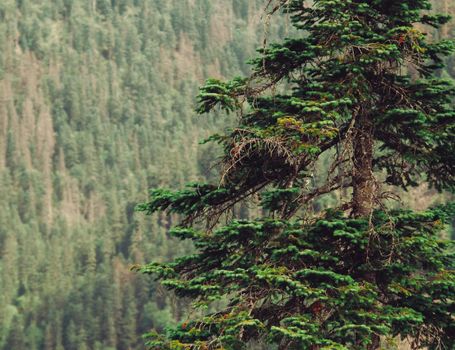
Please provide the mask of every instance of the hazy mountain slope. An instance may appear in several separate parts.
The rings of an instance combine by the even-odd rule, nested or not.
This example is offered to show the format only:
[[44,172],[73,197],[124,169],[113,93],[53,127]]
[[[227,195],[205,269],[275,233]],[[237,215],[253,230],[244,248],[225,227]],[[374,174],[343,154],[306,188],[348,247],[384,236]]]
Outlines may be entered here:
[[261,1],[161,0],[76,1],[56,0],[5,0],[0,3],[0,267],[0,349],[125,349],[140,348],[140,334],[153,326],[164,324],[179,313],[178,307],[170,310],[164,297],[153,292],[150,282],[128,271],[130,263],[178,253],[180,248],[168,240],[162,227],[166,225],[165,218],[154,220],[133,218],[133,204],[144,199],[148,189],[159,185],[180,186],[208,172],[203,168],[210,156],[209,150],[202,151],[197,142],[210,132],[226,124],[222,117],[205,118],[194,116],[193,105],[198,85],[208,76],[231,76],[239,72],[265,35],[259,21]]

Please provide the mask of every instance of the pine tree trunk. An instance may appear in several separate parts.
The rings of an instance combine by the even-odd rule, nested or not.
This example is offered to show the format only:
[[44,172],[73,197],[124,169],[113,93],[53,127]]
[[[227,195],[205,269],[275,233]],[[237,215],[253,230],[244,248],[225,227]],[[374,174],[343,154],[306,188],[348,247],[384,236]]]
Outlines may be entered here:
[[[375,186],[373,172],[373,148],[374,144],[373,137],[373,124],[369,116],[365,114],[361,114],[357,118],[355,125],[356,131],[354,135],[353,148],[353,196],[352,200],[353,204],[353,209],[351,215],[354,217],[369,217],[373,210],[375,191]],[[372,343],[368,346],[367,350],[377,350],[380,346],[380,337],[375,334],[372,338]],[[375,283],[375,275],[370,273],[366,272],[364,278],[368,282]]]
[[353,143],[354,148],[353,161],[353,199],[352,197],[353,206],[352,217],[365,217],[370,215],[373,209],[374,193],[375,188],[373,174],[373,124],[368,115],[362,114],[357,117],[355,125],[356,130]]
[[381,344],[380,337],[378,335],[374,335],[372,338],[372,343],[368,346],[368,350],[376,350],[380,348]]

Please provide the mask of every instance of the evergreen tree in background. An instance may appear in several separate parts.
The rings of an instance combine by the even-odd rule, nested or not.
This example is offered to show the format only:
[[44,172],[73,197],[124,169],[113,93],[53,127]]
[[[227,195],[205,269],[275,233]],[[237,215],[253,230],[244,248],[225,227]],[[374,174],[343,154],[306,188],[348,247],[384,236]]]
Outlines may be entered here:
[[[281,0],[271,4],[271,14],[284,9],[300,34],[260,50],[260,57],[252,61],[254,70],[252,76],[225,82],[210,79],[200,91],[198,112],[205,113],[217,107],[240,114],[239,124],[225,135],[215,135],[208,139],[224,146],[220,184],[196,183],[181,191],[153,190],[151,201],[137,208],[149,214],[159,211],[181,214],[185,219],[169,233],[179,238],[193,240],[197,253],[166,263],[153,263],[137,268],[142,272],[153,275],[180,297],[190,297],[201,311],[164,335],[150,333],[150,349],[249,349],[256,343],[268,344],[267,349],[379,349],[381,338],[409,338],[413,348],[451,349],[454,344],[455,322],[452,314],[455,289],[454,260],[448,242],[440,239],[441,230],[455,213],[455,206],[450,204],[421,212],[387,209],[383,202],[394,195],[384,190],[390,185],[406,189],[425,182],[440,190],[455,189],[455,112],[453,106],[455,87],[436,75],[443,66],[443,58],[454,50],[453,42],[443,40],[432,44],[414,24],[420,23],[438,28],[449,20],[445,15],[429,15],[430,3],[425,0],[316,0],[312,2],[299,0]],[[342,197],[339,206],[318,214],[311,213],[311,202],[337,190],[350,194]],[[262,209],[264,216],[248,221],[239,210],[239,204],[246,201]],[[323,181],[315,180],[316,165],[325,157],[333,161]],[[203,311],[215,301],[226,302],[216,311]]]

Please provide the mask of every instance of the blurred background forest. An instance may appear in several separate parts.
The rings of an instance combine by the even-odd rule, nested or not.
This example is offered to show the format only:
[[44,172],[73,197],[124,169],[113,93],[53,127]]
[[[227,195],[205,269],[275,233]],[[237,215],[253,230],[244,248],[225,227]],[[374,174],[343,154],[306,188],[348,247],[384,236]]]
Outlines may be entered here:
[[[190,248],[170,240],[165,231],[176,218],[161,216],[146,217],[134,213],[135,204],[147,198],[148,189],[162,186],[180,189],[186,183],[215,176],[210,167],[216,157],[216,149],[197,144],[208,135],[231,123],[224,115],[197,116],[194,112],[196,90],[206,77],[231,77],[249,72],[245,62],[261,44],[266,34],[262,17],[265,0],[0,0],[0,350],[129,350],[144,349],[140,335],[152,328],[160,329],[182,317],[185,307],[160,289],[148,277],[130,272],[130,265],[153,260],[166,260]],[[435,193],[423,186],[401,197],[407,204],[419,209],[443,199]],[[289,28],[284,20],[269,27],[269,37],[285,37]],[[434,0],[436,10],[455,14],[455,4],[450,0]],[[435,38],[455,36],[455,21],[439,32],[430,31]],[[455,57],[440,75],[455,78]]]

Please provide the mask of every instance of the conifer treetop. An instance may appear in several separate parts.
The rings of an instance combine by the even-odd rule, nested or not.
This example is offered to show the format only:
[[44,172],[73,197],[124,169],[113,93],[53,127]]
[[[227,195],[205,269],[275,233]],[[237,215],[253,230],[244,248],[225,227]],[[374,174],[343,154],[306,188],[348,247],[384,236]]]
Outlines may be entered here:
[[[255,192],[270,184],[279,188],[295,186],[301,188],[311,175],[314,163],[324,153],[337,151],[326,183],[320,188],[301,195],[301,204],[337,188],[352,187],[352,182],[345,180],[354,174],[354,139],[360,136],[356,121],[363,119],[369,122],[374,143],[373,167],[376,172],[387,172],[385,183],[406,189],[426,181],[438,189],[453,189],[455,172],[453,111],[454,86],[448,81],[437,77],[437,71],[443,67],[443,57],[454,51],[454,43],[450,39],[431,43],[425,33],[416,28],[416,24],[430,25],[437,28],[449,20],[449,16],[421,14],[423,10],[431,10],[429,1],[329,1],[316,1],[311,5],[305,1],[282,1],[278,3],[291,17],[300,34],[260,50],[261,56],[251,61],[254,71],[251,77],[224,82],[210,79],[201,90],[199,112],[207,112],[218,106],[229,111],[248,105],[237,128],[227,135],[218,136],[217,140],[225,146],[223,183],[242,192]],[[283,82],[293,87],[288,93],[273,93]],[[378,192],[375,201],[380,202],[382,198]]]

